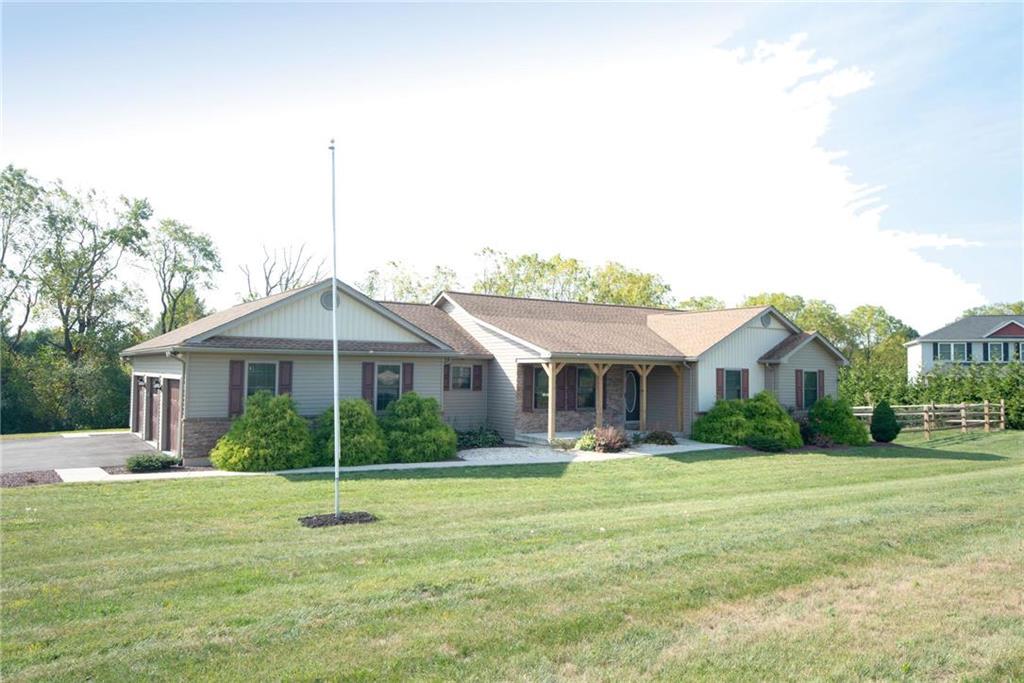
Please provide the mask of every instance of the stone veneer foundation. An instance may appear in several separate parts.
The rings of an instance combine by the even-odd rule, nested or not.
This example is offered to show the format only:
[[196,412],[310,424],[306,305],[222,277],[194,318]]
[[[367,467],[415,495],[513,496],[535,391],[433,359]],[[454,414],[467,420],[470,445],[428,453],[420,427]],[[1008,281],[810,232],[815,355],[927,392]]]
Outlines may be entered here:
[[[624,390],[625,366],[613,366],[607,371],[607,404],[603,412],[604,424],[623,428],[625,423],[624,402]],[[546,433],[548,413],[546,408],[527,413],[522,410],[523,373],[533,371],[534,365],[521,365],[517,385],[517,404],[516,429],[517,433]],[[556,411],[556,431],[581,431],[593,428],[596,416],[593,409],[580,411]]]

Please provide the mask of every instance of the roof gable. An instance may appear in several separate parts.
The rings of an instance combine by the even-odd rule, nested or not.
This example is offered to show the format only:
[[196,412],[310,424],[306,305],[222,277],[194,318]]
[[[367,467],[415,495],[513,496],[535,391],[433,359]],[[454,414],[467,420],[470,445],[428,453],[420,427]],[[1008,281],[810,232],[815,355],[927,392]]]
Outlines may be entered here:
[[971,341],[983,339],[1007,325],[1013,323],[1024,326],[1024,320],[1018,315],[989,315],[969,316],[956,321],[939,329],[921,336],[909,342],[907,346],[926,341]]
[[1016,320],[1012,320],[1001,325],[986,335],[986,337],[1024,337],[1024,325]]
[[842,364],[848,364],[846,357],[820,333],[814,331],[810,332],[801,332],[788,337],[760,357],[757,362],[769,364],[785,363],[796,353],[810,343],[818,343]]

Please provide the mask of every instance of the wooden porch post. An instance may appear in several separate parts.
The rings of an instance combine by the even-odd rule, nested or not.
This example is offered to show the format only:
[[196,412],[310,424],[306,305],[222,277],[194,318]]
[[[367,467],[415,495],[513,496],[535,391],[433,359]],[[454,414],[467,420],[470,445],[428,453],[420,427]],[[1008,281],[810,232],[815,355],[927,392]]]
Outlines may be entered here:
[[684,386],[683,376],[684,368],[684,364],[680,364],[671,366],[676,375],[676,424],[677,432],[682,433],[684,428],[684,412],[683,408]]
[[610,363],[589,363],[588,366],[594,374],[596,383],[595,410],[595,427],[598,428],[603,425],[604,378],[611,365]]
[[553,441],[556,437],[556,385],[557,375],[564,365],[564,363],[549,362],[541,364],[548,377],[548,420],[547,429],[549,442]]
[[634,367],[640,377],[641,388],[640,397],[640,419],[639,428],[641,432],[647,431],[647,380],[648,376],[655,366],[652,364],[635,364]]

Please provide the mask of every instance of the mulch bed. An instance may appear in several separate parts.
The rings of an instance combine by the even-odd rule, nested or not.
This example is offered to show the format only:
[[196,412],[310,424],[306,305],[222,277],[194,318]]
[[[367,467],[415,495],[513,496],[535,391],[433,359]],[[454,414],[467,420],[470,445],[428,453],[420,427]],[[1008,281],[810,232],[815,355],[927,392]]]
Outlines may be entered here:
[[124,466],[103,466],[102,469],[109,474],[113,475],[134,474],[145,474],[161,472],[174,472],[197,471],[211,471],[216,468],[211,467],[175,466],[169,468],[147,472],[133,473]]
[[332,513],[302,517],[297,520],[304,526],[310,528],[315,528],[339,525],[354,524],[362,524],[378,521],[376,517],[368,512],[360,511],[354,512],[341,512],[338,518]]
[[0,475],[0,488],[8,488],[48,484],[54,484],[63,482],[55,470],[43,470],[41,471],[20,472],[6,473]]

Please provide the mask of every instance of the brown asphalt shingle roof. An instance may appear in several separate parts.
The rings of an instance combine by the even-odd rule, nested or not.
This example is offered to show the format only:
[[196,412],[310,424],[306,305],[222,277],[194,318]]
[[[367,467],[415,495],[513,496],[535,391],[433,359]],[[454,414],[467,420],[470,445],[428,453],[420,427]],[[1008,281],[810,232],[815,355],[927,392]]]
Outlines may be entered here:
[[425,304],[392,302],[380,301],[379,303],[433,337],[439,339],[460,354],[477,355],[491,357],[490,353],[453,320],[447,313],[432,305]]
[[809,338],[813,336],[814,332],[803,332],[801,333],[792,335],[784,340],[761,356],[759,362],[768,362],[779,361]]
[[[252,350],[313,351],[332,352],[332,340],[222,336],[213,336],[204,340],[184,344],[189,348],[206,348]],[[445,354],[445,351],[430,343],[386,342],[339,340],[338,345],[339,352],[346,353],[426,353]]]
[[688,312],[665,309],[541,300],[454,292],[445,292],[446,296],[473,316],[510,334],[554,354],[582,354],[662,357],[696,357],[768,308],[760,307],[701,312]]

